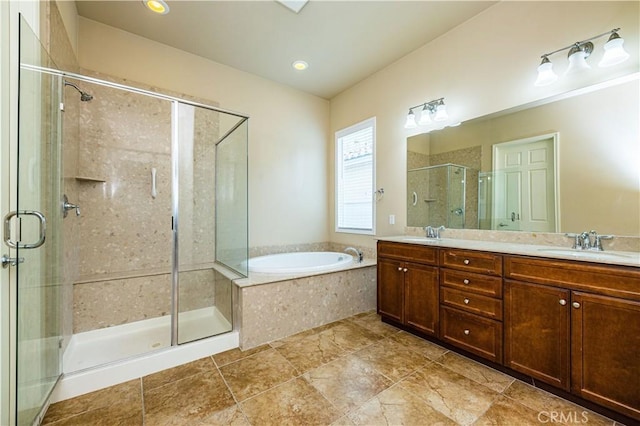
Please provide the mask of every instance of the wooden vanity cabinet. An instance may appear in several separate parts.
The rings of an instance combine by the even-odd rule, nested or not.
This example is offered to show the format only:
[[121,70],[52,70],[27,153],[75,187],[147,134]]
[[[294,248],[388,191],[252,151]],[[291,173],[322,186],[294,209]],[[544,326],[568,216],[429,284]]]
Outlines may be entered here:
[[502,256],[497,254],[457,249],[440,249],[440,256],[440,336],[442,340],[475,354],[497,363],[502,363],[503,339]]
[[638,268],[594,264],[579,262],[506,256],[505,264],[505,366],[528,375],[640,421],[640,272]]
[[505,280],[505,304],[504,321],[505,325],[504,348],[504,365],[510,368],[567,391],[570,391],[570,372],[569,368],[570,356],[570,290],[517,281]]
[[438,328],[438,282],[437,249],[415,245],[384,242],[380,241],[378,245],[378,298],[377,311],[383,317],[407,326],[425,335],[437,336]]
[[640,421],[640,302],[580,292],[572,292],[571,323],[572,330],[571,337],[572,356],[571,363],[571,389],[573,393],[583,398],[613,409]]

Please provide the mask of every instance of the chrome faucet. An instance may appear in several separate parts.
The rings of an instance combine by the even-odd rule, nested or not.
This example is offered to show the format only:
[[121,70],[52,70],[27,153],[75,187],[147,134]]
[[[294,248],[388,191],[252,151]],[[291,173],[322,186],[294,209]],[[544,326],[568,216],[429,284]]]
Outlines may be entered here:
[[362,263],[363,261],[363,252],[360,250],[353,247],[348,247],[343,251],[346,252],[353,251],[356,255],[357,261],[358,263]]
[[432,238],[439,239],[441,238],[440,233],[447,229],[443,226],[438,227],[436,228],[431,226],[427,226],[423,229],[425,230],[426,238]]
[[568,233],[564,236],[575,239],[572,248],[572,249],[581,250],[604,251],[602,244],[602,240],[613,239],[613,235],[600,235],[594,230],[588,231],[590,232],[585,231],[579,234]]

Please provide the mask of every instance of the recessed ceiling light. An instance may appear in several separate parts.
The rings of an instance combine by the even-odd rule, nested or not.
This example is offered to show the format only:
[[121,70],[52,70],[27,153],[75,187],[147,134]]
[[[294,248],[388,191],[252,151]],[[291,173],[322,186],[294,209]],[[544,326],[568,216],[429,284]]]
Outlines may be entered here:
[[292,67],[297,70],[300,71],[306,70],[309,66],[307,62],[300,60],[298,60],[292,63]]
[[150,10],[156,13],[164,15],[168,13],[169,13],[170,9],[166,2],[162,0],[143,0],[143,4]]

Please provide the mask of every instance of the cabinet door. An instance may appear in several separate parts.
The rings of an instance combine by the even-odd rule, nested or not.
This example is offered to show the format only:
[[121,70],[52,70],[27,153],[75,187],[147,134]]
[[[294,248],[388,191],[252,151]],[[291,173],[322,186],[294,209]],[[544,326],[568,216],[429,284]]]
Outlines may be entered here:
[[528,283],[505,280],[505,309],[504,316],[505,338],[505,366],[565,390],[569,391],[570,319],[570,294],[568,290]]
[[380,315],[399,322],[403,321],[404,280],[404,265],[402,262],[379,258],[377,266],[377,310]]
[[405,324],[410,326],[423,333],[436,336],[438,328],[438,268],[411,263],[406,263],[405,282],[405,309],[404,316]]
[[578,292],[573,292],[572,299],[572,392],[584,398],[613,409],[640,421],[640,302]]

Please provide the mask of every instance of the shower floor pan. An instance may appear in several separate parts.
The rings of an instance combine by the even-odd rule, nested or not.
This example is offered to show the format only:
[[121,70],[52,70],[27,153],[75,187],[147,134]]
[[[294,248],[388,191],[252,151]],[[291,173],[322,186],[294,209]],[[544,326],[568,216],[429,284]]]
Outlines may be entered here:
[[[171,316],[164,316],[135,322],[76,334],[73,335],[63,357],[63,372],[67,374],[141,355],[156,350],[170,347],[170,338]],[[179,320],[179,341],[188,342],[231,331],[232,327],[229,321],[214,307],[201,309],[180,313]]]

